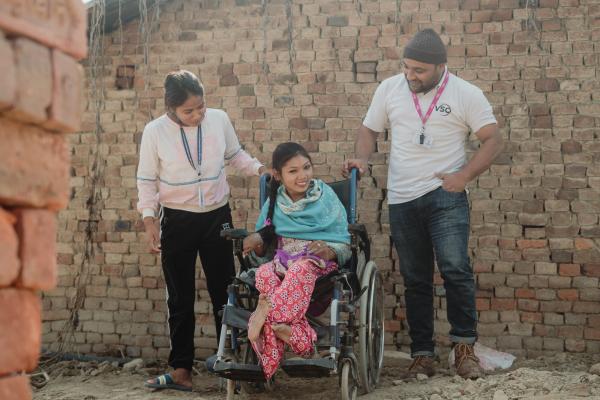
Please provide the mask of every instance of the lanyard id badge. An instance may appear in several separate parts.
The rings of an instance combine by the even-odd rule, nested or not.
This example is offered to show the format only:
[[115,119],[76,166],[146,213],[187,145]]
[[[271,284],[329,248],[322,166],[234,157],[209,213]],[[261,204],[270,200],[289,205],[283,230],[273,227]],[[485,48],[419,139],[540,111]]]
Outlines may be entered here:
[[192,168],[196,171],[198,176],[201,176],[202,149],[202,129],[199,124],[197,131],[197,165],[195,165],[192,155],[189,143],[187,140],[183,127],[180,126],[180,131],[184,149],[187,158]]
[[420,131],[415,134],[413,138],[412,142],[416,144],[421,145],[427,148],[431,148],[433,145],[433,139],[431,136],[425,135],[425,130],[426,124],[438,102],[445,89],[449,79],[449,73],[450,72],[446,71],[446,75],[441,86],[439,88],[425,115],[423,115],[421,107],[418,99],[415,93],[411,91],[413,102],[416,110],[420,118],[422,123]]

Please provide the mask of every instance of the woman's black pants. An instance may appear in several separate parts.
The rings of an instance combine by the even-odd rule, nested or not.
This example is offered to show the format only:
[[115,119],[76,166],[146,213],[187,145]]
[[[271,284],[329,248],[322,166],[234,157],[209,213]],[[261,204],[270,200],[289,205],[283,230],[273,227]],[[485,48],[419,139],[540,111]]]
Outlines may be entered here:
[[199,254],[212,304],[218,342],[222,323],[218,313],[227,302],[227,288],[235,274],[232,242],[219,237],[221,230],[233,227],[229,204],[218,209],[204,213],[200,213],[164,208],[161,223],[161,261],[167,289],[168,321],[170,333],[171,349],[169,360],[169,365],[174,368],[192,369],[194,354],[194,342],[195,320],[194,305],[196,297],[195,278],[196,274],[195,267],[197,258]]

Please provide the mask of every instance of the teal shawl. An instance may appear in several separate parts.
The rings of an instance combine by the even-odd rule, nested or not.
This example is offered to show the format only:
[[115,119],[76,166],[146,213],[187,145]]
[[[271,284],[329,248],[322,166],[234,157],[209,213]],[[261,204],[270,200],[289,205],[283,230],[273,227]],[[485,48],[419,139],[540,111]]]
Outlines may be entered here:
[[[348,230],[346,210],[332,188],[319,179],[312,179],[305,197],[295,202],[290,199],[283,186],[279,186],[272,222],[275,227],[275,233],[279,236],[304,240],[320,240],[328,242],[350,244],[350,238]],[[263,206],[256,224],[256,230],[264,227],[269,207],[269,198]]]

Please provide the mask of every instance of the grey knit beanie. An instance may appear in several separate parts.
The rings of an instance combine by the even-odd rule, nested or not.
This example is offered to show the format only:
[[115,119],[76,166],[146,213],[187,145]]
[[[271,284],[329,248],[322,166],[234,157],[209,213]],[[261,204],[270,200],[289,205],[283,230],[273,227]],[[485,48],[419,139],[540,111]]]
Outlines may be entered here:
[[426,29],[417,33],[406,45],[404,49],[403,57],[425,63],[430,64],[442,64],[447,62],[447,54],[446,49],[439,35],[433,29]]

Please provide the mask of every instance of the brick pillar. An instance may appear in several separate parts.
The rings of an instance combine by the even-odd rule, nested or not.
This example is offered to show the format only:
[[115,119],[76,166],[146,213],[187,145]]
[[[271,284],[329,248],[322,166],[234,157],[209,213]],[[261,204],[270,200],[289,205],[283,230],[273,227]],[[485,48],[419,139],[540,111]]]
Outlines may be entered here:
[[41,343],[41,306],[38,291],[52,289],[56,284],[56,211],[66,207],[69,197],[69,153],[66,133],[78,131],[80,123],[82,71],[76,60],[83,58],[87,52],[85,7],[80,0],[43,0],[39,2],[9,2],[0,7],[0,159],[0,328],[0,398],[4,400],[30,399],[32,395],[26,373],[34,370],[37,366]]

